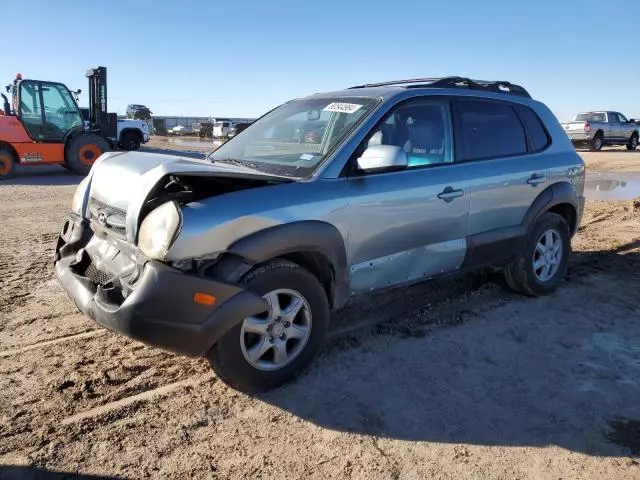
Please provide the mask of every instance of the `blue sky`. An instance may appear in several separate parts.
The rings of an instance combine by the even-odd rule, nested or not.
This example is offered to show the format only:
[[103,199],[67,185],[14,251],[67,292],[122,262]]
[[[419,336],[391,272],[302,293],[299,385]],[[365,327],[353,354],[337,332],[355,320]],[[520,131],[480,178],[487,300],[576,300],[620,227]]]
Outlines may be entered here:
[[[7,1],[3,8],[4,45],[0,73],[4,86],[20,71],[24,77],[61,81],[73,89],[86,89],[85,71],[91,66],[108,66],[109,110],[123,113],[128,103],[147,104],[156,115],[257,116],[291,98],[362,83],[404,78],[456,75],[505,80],[521,84],[551,108],[562,121],[577,111],[604,108],[618,110],[630,117],[640,117],[640,0],[563,0],[403,1],[317,0],[170,1],[32,0],[25,3]],[[87,104],[83,93],[80,104]]]

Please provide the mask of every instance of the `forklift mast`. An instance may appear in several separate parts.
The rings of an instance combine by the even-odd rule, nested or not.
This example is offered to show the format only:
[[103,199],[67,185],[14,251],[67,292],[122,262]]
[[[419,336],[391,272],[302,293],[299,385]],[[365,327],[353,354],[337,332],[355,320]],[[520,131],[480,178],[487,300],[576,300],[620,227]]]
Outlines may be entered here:
[[107,71],[106,67],[98,67],[87,70],[86,76],[89,80],[89,119],[91,131],[107,138],[111,138],[115,139],[117,136],[117,113],[108,113],[107,106]]

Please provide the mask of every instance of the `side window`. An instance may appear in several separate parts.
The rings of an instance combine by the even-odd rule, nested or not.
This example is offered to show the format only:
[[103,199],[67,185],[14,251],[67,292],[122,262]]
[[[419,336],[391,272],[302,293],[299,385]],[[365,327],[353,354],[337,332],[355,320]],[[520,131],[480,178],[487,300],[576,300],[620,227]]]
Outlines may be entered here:
[[521,106],[517,106],[516,109],[533,144],[534,151],[539,151],[548,146],[550,139],[540,119],[534,111],[527,107]]
[[506,156],[521,155],[527,153],[527,143],[524,128],[511,104],[474,100],[461,100],[458,104],[458,125],[463,151],[460,156],[462,161],[481,159],[487,159]]
[[33,139],[43,139],[42,128],[43,123],[40,99],[40,86],[37,82],[23,81],[20,84],[20,102],[18,106],[18,110],[20,117],[24,124],[26,129]]
[[627,118],[623,115],[619,113],[618,112],[619,121],[622,123],[626,123],[628,122]]
[[453,156],[451,117],[449,103],[445,101],[418,101],[404,104],[393,109],[387,116],[384,122],[375,129],[368,138],[367,146],[380,144],[398,146],[406,152],[409,168],[453,162]]
[[611,123],[617,123],[620,121],[619,118],[618,114],[614,112],[610,112],[608,115],[610,124]]

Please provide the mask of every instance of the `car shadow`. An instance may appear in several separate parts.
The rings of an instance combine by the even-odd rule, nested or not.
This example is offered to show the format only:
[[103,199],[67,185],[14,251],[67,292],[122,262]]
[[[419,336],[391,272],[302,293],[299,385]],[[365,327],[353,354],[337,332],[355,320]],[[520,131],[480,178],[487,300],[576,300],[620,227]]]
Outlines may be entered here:
[[[578,252],[574,255],[567,281],[554,295],[540,299],[528,299],[505,292],[506,300],[498,311],[505,317],[497,318],[497,313],[472,315],[473,320],[454,327],[430,329],[423,335],[376,335],[349,346],[325,350],[320,361],[294,382],[262,395],[257,398],[321,427],[333,430],[400,440],[488,445],[544,447],[554,445],[591,455],[612,456],[640,455],[640,443],[634,433],[640,424],[640,364],[637,360],[640,349],[640,327],[620,330],[626,321],[640,320],[640,302],[620,294],[615,297],[615,307],[607,304],[606,294],[599,291],[597,286],[614,278],[623,278],[631,292],[640,289],[640,255],[632,250],[640,248],[640,238],[613,251]],[[593,311],[593,302],[580,302],[570,284],[580,282],[595,282],[592,294],[602,296],[602,312]],[[519,317],[526,310],[527,318]],[[558,300],[560,308],[552,306]],[[389,301],[403,301],[398,297]]]
[[124,480],[126,477],[114,476],[108,476],[84,474],[73,472],[56,471],[29,466],[0,465],[0,479],[5,480]]

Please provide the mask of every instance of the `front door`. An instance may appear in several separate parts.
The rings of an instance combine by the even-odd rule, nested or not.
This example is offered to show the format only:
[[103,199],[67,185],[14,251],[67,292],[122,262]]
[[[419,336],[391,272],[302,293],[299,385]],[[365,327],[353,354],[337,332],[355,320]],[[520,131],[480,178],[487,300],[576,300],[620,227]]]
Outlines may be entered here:
[[62,142],[69,131],[83,125],[82,117],[76,103],[68,89],[62,84],[51,82],[44,82],[28,80],[23,80],[19,85],[18,110],[19,116],[31,138],[40,142]]
[[614,112],[609,112],[608,117],[611,129],[609,134],[609,138],[613,140],[617,140],[623,137],[622,127],[618,113]]
[[372,174],[360,174],[350,178],[348,184],[350,200],[348,257],[351,268],[352,293],[356,294],[419,280],[454,271],[461,266],[465,253],[469,204],[464,177],[464,165],[454,165],[452,128],[449,102],[445,100],[417,100],[393,109],[382,124],[371,132],[366,141],[368,146],[375,143],[401,146],[408,156],[409,167],[402,171]]
[[634,130],[635,125],[630,123],[626,117],[618,112],[619,124],[619,135],[621,139],[626,140],[630,139],[632,131]]

